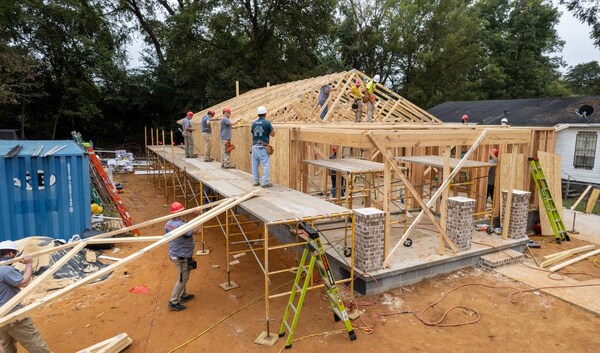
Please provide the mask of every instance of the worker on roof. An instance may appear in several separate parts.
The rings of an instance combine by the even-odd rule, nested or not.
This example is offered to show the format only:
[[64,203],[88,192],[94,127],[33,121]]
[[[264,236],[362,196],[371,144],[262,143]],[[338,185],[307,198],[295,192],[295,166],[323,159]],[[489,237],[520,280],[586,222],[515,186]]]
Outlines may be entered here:
[[356,110],[355,111],[355,122],[362,122],[362,102],[363,94],[361,91],[361,81],[357,78],[354,85],[350,89],[350,95],[353,100],[352,109]]
[[492,151],[492,155],[490,155],[490,158],[488,162],[496,165],[490,167],[488,171],[488,176],[487,191],[486,200],[489,199],[493,203],[494,200],[495,184],[496,169],[498,153],[498,148],[493,147],[491,151]]
[[330,91],[331,92],[337,90],[328,84],[330,83],[324,83],[326,84],[322,85],[319,92],[318,101],[319,106],[322,107],[324,106],[320,115],[321,120],[323,120],[327,114],[328,112],[328,105],[326,104],[329,98]]
[[194,152],[194,144],[192,132],[196,130],[192,126],[191,120],[194,113],[191,111],[189,111],[182,121],[182,134],[184,138],[185,152],[185,158],[197,158],[197,156]]
[[223,109],[223,116],[221,119],[220,133],[221,151],[221,167],[226,169],[235,168],[235,165],[230,164],[230,153],[233,149],[233,145],[231,143],[232,134],[231,129],[239,126],[238,123],[241,118],[234,119],[230,119],[231,115],[231,109],[227,107]]
[[372,122],[375,109],[375,105],[376,97],[374,93],[376,86],[380,81],[380,77],[377,73],[370,82],[366,84],[365,99],[366,99],[367,115],[366,122]]
[[[30,353],[52,353],[28,314],[0,327],[0,351],[8,353],[17,353],[17,341]],[[3,306],[20,292],[20,288],[28,285],[32,277],[32,258],[29,256],[24,256],[21,262],[25,264],[25,269],[23,273],[14,268],[12,265],[0,266],[0,306]],[[15,258],[19,252],[16,243],[9,240],[0,242],[0,261],[5,261]],[[18,304],[10,311],[12,312],[21,308],[22,304]]]
[[508,123],[508,119],[506,118],[502,118],[501,120],[501,124],[502,126],[506,126],[510,125]]
[[[253,186],[261,185],[264,189],[273,186],[269,179],[270,177],[270,156],[273,152],[273,148],[269,145],[270,137],[275,137],[275,132],[270,122],[266,119],[267,109],[263,106],[258,106],[257,111],[258,119],[253,122],[251,127],[252,139],[252,147],[251,151],[252,157],[252,170]],[[259,184],[259,174],[258,170],[261,163],[264,171],[261,182]]]
[[469,124],[468,123],[469,116],[466,114],[464,114],[461,119],[461,122],[465,125]]
[[[185,310],[187,308],[182,304],[193,299],[196,296],[187,292],[186,285],[190,275],[190,271],[196,268],[196,263],[193,259],[194,248],[195,244],[192,230],[191,229],[182,235],[170,241],[168,247],[168,253],[171,260],[175,265],[177,273],[177,280],[168,304],[168,310],[177,311]],[[175,217],[167,222],[164,227],[165,235],[171,232],[187,223],[179,217]],[[172,202],[170,214],[176,214],[186,209],[180,202]]]
[[202,135],[204,143],[204,162],[212,162],[214,159],[210,157],[211,143],[211,138],[212,128],[210,124],[211,120],[217,120],[214,118],[216,114],[214,110],[209,110],[206,115],[202,117],[201,123]]

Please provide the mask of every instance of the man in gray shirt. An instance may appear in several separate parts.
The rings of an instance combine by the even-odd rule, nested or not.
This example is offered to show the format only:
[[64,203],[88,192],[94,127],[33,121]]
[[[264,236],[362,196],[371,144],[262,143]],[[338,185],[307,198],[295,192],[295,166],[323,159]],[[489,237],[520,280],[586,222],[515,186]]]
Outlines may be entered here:
[[[178,311],[184,310],[187,308],[182,304],[196,297],[192,294],[187,293],[186,285],[190,275],[190,268],[196,268],[192,266],[193,260],[192,258],[194,250],[195,243],[192,230],[189,231],[169,242],[169,257],[176,267],[178,277],[168,304],[169,310]],[[178,228],[186,224],[181,218],[177,217],[170,220],[164,225],[165,234],[169,233]],[[185,210],[184,206],[178,202],[173,202],[171,206],[171,215]]]
[[335,91],[336,89],[332,87],[327,83],[325,83],[320,89],[319,93],[318,102],[319,106],[322,107],[325,105],[320,115],[321,120],[323,120],[327,114],[328,112],[328,106],[326,103],[329,97],[330,92]]
[[[27,315],[12,322],[8,323],[0,328],[0,339],[1,351],[8,353],[16,353],[17,349],[16,345],[17,341],[30,353],[51,353],[45,342],[29,315]],[[0,267],[0,306],[4,305],[20,292],[20,287],[24,287],[28,285],[32,276],[32,258],[29,256],[25,256],[22,261],[26,266],[23,274],[10,265]],[[0,261],[9,260],[17,256],[18,251],[16,244],[11,240],[0,242]],[[22,308],[20,303],[13,308],[11,312]]]
[[238,123],[239,119],[230,119],[231,113],[231,109],[227,107],[223,109],[223,116],[221,119],[220,140],[221,144],[221,167],[226,169],[235,168],[235,165],[232,165],[229,160],[232,145],[231,144],[232,128],[237,128],[236,124]]

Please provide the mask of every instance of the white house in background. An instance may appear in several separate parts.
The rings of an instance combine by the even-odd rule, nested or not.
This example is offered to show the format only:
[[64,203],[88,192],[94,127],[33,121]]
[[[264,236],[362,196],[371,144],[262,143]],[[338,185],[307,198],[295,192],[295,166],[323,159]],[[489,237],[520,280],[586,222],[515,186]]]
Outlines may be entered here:
[[573,124],[560,124],[556,125],[557,135],[555,152],[561,156],[561,169],[562,179],[569,179],[573,181],[596,184],[600,184],[600,123],[594,123],[588,124],[580,123]]

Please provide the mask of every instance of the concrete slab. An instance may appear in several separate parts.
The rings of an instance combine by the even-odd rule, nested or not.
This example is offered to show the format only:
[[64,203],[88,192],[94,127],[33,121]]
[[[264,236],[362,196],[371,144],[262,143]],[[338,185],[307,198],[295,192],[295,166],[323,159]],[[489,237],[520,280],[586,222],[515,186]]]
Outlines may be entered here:
[[[575,219],[575,230],[580,234],[569,235],[578,239],[587,241],[595,244],[600,245],[600,215],[588,214],[577,212]],[[573,216],[574,212],[568,209],[564,209],[564,217],[563,221],[567,230],[570,231],[573,229]]]
[[[499,273],[535,288],[559,286],[581,286],[573,288],[551,288],[541,289],[541,291],[567,302],[577,306],[585,310],[600,316],[600,296],[598,295],[600,287],[600,279],[596,279],[584,281],[579,281],[566,277],[559,281],[553,280],[548,277],[547,272],[540,271],[520,264],[514,264],[494,269]],[[529,265],[535,267],[534,263]]]

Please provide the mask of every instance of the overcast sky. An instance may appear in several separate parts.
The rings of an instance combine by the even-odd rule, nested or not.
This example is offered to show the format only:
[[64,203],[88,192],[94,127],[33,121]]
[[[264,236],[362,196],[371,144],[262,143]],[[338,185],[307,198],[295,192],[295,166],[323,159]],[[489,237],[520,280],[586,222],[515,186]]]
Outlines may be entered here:
[[[565,43],[562,53],[557,53],[557,55],[561,55],[568,66],[572,66],[593,61],[600,61],[600,48],[595,47],[590,37],[590,26],[580,23],[563,5],[558,5],[559,11],[562,12],[561,18],[557,28],[560,37]],[[138,68],[144,65],[140,59],[143,46],[140,36],[135,36],[132,44],[129,49],[130,62],[129,68]],[[568,67],[560,69],[564,74],[569,68]],[[558,0],[554,0],[554,4],[558,4]]]
[[[594,46],[591,38],[590,40],[590,32],[591,28],[587,25],[583,24],[573,17],[571,13],[563,6],[559,5],[559,10],[562,14],[557,30],[561,39],[566,42],[562,51],[562,56],[565,62],[570,66],[574,66],[578,64],[586,63],[592,61],[600,61],[600,49]],[[562,71],[565,72],[567,68],[563,68]]]

